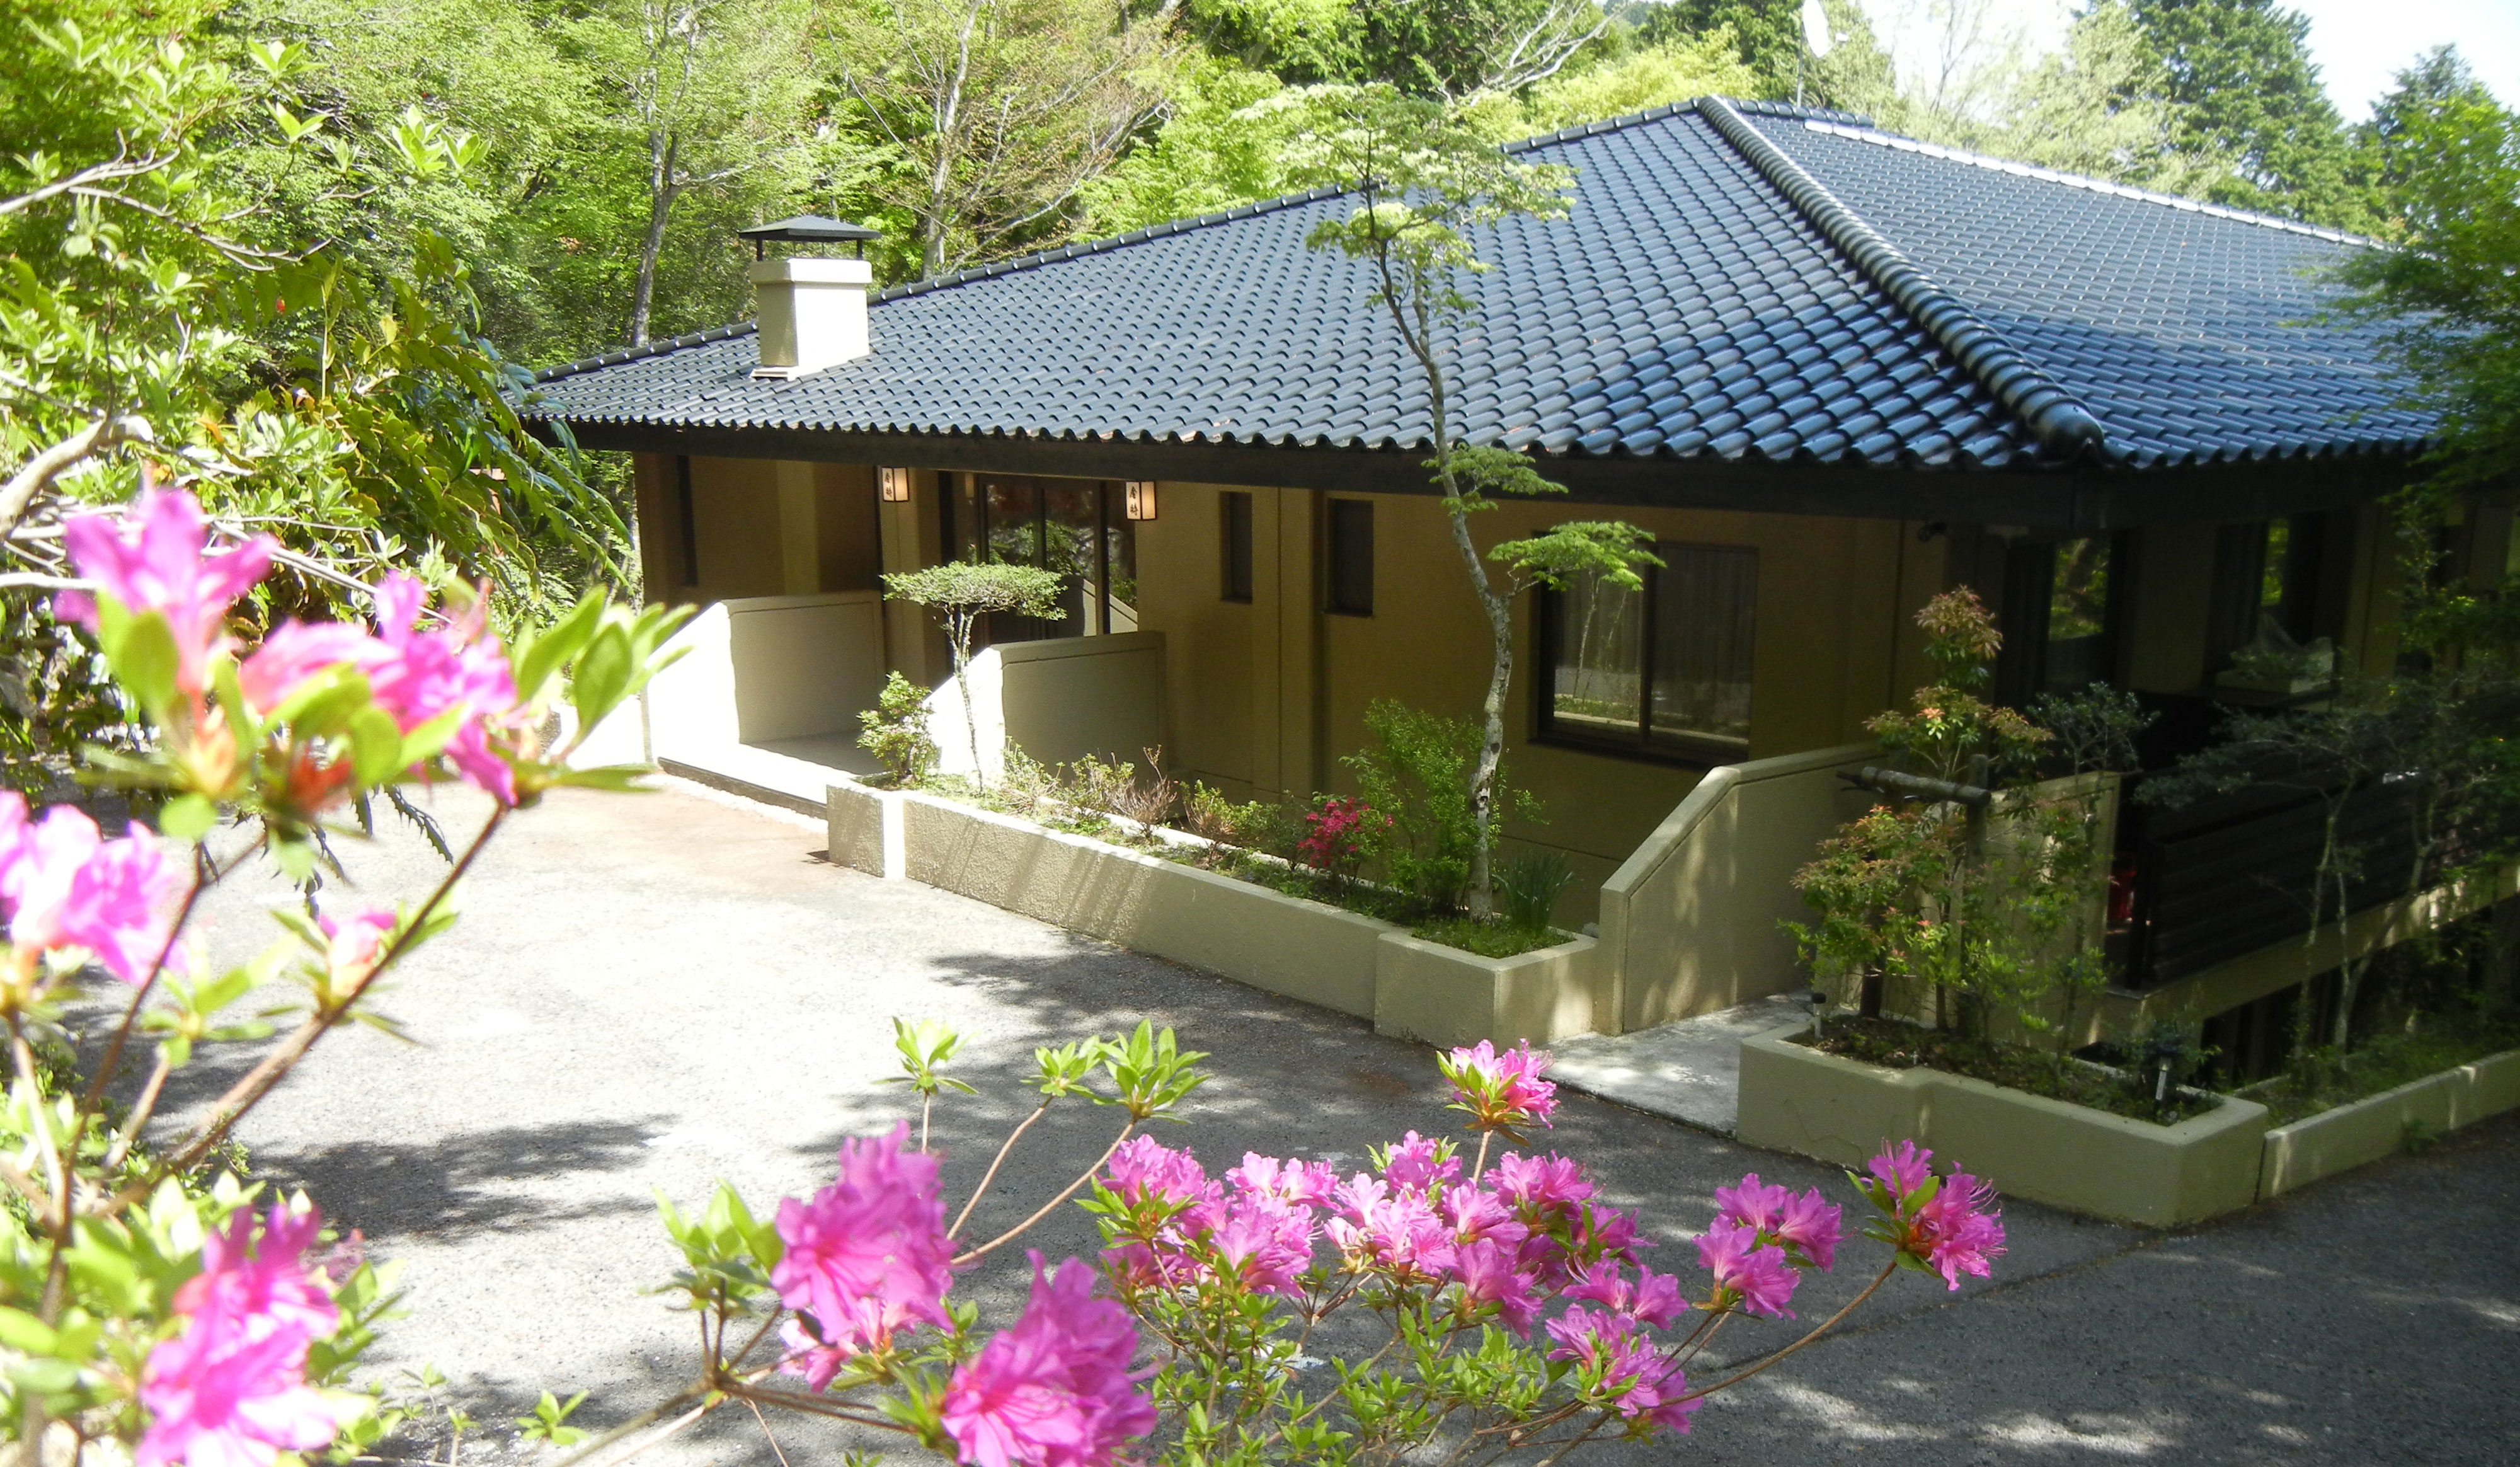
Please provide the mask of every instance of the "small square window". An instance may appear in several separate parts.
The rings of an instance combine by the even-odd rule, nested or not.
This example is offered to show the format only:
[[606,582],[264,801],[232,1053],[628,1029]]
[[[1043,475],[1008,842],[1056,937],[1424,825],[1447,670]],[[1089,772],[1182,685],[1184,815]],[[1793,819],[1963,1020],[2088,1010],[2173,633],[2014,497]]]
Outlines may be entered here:
[[1220,576],[1222,600],[1246,604],[1253,600],[1253,496],[1246,491],[1220,491]]
[[1327,541],[1327,611],[1343,615],[1370,616],[1373,615],[1373,506],[1370,501],[1337,499],[1329,500]]

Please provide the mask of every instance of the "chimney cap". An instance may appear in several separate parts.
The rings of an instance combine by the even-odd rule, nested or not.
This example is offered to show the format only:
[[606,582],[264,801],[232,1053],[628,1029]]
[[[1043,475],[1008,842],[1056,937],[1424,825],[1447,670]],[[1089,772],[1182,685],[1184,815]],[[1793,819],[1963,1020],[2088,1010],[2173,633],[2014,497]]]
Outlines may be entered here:
[[854,223],[819,215],[799,215],[739,230],[739,237],[755,243],[757,259],[761,256],[768,242],[825,244],[846,243],[855,246],[881,238],[879,231]]

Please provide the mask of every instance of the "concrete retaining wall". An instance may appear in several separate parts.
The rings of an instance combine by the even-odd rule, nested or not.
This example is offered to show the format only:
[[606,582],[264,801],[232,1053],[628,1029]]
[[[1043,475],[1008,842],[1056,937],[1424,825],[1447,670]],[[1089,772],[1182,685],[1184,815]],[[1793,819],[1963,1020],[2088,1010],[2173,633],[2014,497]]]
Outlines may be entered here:
[[1608,976],[1596,1025],[1603,1033],[1621,1033],[1719,1010],[1808,983],[1781,921],[1811,917],[1790,877],[1843,822],[1861,813],[1871,798],[1845,788],[1836,772],[1879,757],[1878,746],[1867,744],[1752,761],[1712,769],[1603,886],[1600,900],[1601,966]]
[[2409,1123],[2418,1123],[2439,1134],[2520,1106],[2520,1050],[2506,1051],[2273,1129],[2267,1134],[2259,1176],[2259,1195],[2269,1198],[2403,1150]]
[[1392,924],[1086,837],[1048,830],[1025,820],[913,792],[887,792],[850,783],[831,788],[828,829],[831,859],[873,874],[917,880],[1147,953],[1212,971],[1256,987],[1374,1021],[1378,1030],[1437,1043],[1550,1041],[1591,1028],[1597,942],[1587,938],[1513,958],[1490,959],[1416,940]]
[[2229,1098],[2212,1110],[2170,1126],[2149,1123],[1922,1068],[1895,1071],[1855,1062],[1788,1041],[1803,1026],[1791,1026],[1746,1039],[1741,1046],[1738,1140],[1857,1167],[1889,1139],[1913,1138],[1950,1164],[1992,1182],[2002,1194],[2155,1228],[2182,1224],[2244,1207],[2254,1200],[2267,1126],[2265,1107]]

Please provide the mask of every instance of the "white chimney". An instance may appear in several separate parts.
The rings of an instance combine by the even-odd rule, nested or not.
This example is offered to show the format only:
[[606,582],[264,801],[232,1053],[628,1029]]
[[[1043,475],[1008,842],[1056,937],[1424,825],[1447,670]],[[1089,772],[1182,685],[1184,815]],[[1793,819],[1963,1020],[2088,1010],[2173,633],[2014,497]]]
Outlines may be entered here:
[[757,379],[794,379],[870,354],[868,298],[872,282],[872,264],[862,259],[790,256],[756,261],[746,272],[756,288],[759,365],[751,375]]

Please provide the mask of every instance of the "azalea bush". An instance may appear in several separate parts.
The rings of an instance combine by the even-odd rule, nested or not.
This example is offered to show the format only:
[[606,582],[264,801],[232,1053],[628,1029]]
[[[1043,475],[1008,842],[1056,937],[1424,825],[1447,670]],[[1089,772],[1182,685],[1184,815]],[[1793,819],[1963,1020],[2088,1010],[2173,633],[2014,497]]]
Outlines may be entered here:
[[[1833,1329],[1903,1267],[1941,1277],[1985,1276],[2004,1244],[1991,1190],[1963,1172],[1938,1176],[1912,1142],[1885,1148],[1852,1183],[1886,1257],[1857,1296],[1792,1342],[1707,1377],[1690,1373],[1732,1317],[1788,1317],[1804,1272],[1832,1269],[1847,1231],[1843,1205],[1748,1175],[1715,1193],[1717,1211],[1685,1276],[1646,1267],[1640,1219],[1607,1204],[1579,1161],[1526,1148],[1557,1106],[1546,1052],[1478,1043],[1438,1059],[1475,1148],[1413,1130],[1373,1152],[1372,1169],[1342,1176],[1326,1161],[1246,1154],[1220,1176],[1146,1132],[1201,1083],[1196,1055],[1151,1028],[1037,1051],[1037,1099],[949,1221],[925,1122],[958,1040],[948,1031],[898,1026],[907,1077],[922,1095],[918,1144],[906,1119],[885,1135],[844,1141],[832,1184],[763,1215],[723,1183],[702,1214],[663,1213],[686,1262],[670,1290],[701,1318],[702,1359],[688,1388],[587,1449],[644,1432],[627,1456],[732,1401],[838,1418],[904,1438],[976,1467],[1063,1467],[1134,1459],[1173,1462],[1391,1462],[1434,1450],[1447,1459],[1553,1461],[1584,1442],[1685,1433],[1703,1398],[1761,1372]],[[1095,1102],[1120,1113],[1116,1134],[1094,1165],[1006,1232],[975,1243],[963,1230],[1012,1152],[1058,1102]],[[1071,1198],[1097,1219],[1102,1246],[1095,1259],[1026,1257],[1029,1298],[1013,1321],[991,1331],[953,1287]]]
[[[220,546],[191,494],[147,487],[127,513],[71,516],[62,537],[73,574],[51,610],[93,641],[119,692],[145,718],[145,735],[122,752],[90,751],[87,774],[156,815],[110,839],[87,812],[64,803],[37,813],[16,793],[0,794],[0,891],[9,939],[0,988],[11,1071],[0,1161],[11,1223],[0,1246],[0,1394],[24,1459],[68,1460],[99,1443],[143,1466],[259,1467],[285,1452],[353,1454],[393,1427],[396,1413],[347,1385],[392,1298],[385,1278],[350,1244],[326,1246],[322,1216],[305,1197],[277,1198],[225,1169],[233,1128],[329,1034],[351,1021],[392,1027],[373,1002],[381,979],[453,919],[452,889],[504,822],[559,786],[622,787],[638,769],[571,767],[574,741],[547,744],[542,731],[562,704],[588,729],[644,683],[678,614],[626,611],[590,596],[542,634],[505,646],[486,627],[481,594],[459,590],[438,607],[416,578],[392,574],[365,592],[373,621],[281,621],[249,652],[231,639],[231,614],[272,569],[275,545],[259,535]],[[403,781],[452,777],[486,794],[490,811],[432,889],[394,905],[333,896],[328,843],[359,834],[347,817]],[[221,970],[184,937],[205,892],[261,859],[304,883],[304,906],[282,914],[275,942],[245,965]],[[252,1047],[234,1081],[183,1128],[155,1124],[169,1079],[213,1048]],[[92,1067],[72,1059],[68,1023],[99,1014]],[[142,1054],[153,1057],[132,1099],[115,1082]]]

